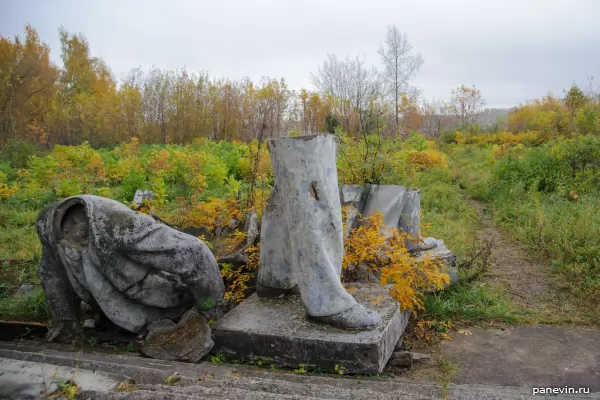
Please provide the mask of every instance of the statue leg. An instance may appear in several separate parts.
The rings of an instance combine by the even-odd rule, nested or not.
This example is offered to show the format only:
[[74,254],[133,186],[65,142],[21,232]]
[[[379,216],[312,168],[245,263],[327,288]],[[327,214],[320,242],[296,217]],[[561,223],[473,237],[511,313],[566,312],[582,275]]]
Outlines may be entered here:
[[431,237],[423,238],[420,228],[421,220],[420,211],[421,213],[420,200],[420,191],[415,189],[409,189],[407,192],[407,200],[404,205],[399,223],[399,230],[408,234],[409,236],[406,242],[407,249],[410,251],[421,251],[433,248],[437,245],[437,240]]
[[54,211],[58,203],[53,203],[40,212],[37,222],[37,230],[42,246],[42,254],[40,266],[40,278],[46,302],[52,318],[52,325],[46,337],[46,341],[70,342],[82,331],[79,321],[80,308],[81,300],[73,289],[64,266],[57,252],[57,245],[54,235],[53,223]]
[[40,267],[40,277],[45,297],[52,319],[52,325],[46,337],[46,341],[68,342],[74,340],[77,335],[81,332],[81,327],[79,323],[79,317],[81,300],[76,294],[71,285],[66,273],[65,269],[56,253],[48,244],[42,243],[42,257]]
[[265,212],[262,219],[261,236],[260,267],[257,276],[256,290],[259,297],[268,298],[277,297],[291,293],[298,290],[296,277],[292,268],[290,236],[287,227],[280,190],[276,183],[268,199]]
[[271,261],[272,254],[270,250],[279,246],[284,249],[281,264],[277,269],[270,266],[265,276],[272,271],[293,271],[307,314],[311,317],[336,326],[349,329],[371,329],[381,324],[381,317],[376,313],[358,304],[354,298],[346,292],[341,283],[341,266],[343,254],[343,243],[342,220],[336,166],[336,142],[332,135],[315,135],[311,136],[270,140],[269,145],[277,189],[277,193],[273,198],[280,206],[266,210],[267,224],[277,220],[280,229],[287,231],[288,237],[265,234],[261,231],[261,269]]

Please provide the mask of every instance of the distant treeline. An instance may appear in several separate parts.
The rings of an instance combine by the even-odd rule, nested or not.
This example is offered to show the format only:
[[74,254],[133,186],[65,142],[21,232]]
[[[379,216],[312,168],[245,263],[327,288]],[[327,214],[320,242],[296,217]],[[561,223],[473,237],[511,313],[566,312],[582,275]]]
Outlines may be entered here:
[[[31,26],[25,26],[25,39],[0,37],[0,146],[14,139],[43,145],[89,143],[95,147],[112,145],[135,138],[144,143],[189,143],[199,136],[215,140],[242,140],[263,139],[291,133],[304,134],[342,129],[350,135],[405,135],[416,131],[435,138],[446,131],[469,125],[493,125],[495,129],[541,129],[549,124],[557,131],[570,130],[597,131],[597,97],[572,92],[571,103],[549,97],[525,106],[505,117],[492,110],[482,113],[485,101],[477,88],[463,86],[454,90],[448,102],[419,100],[419,91],[409,84],[423,62],[419,55],[411,55],[412,47],[407,38],[394,27],[389,28],[386,45],[378,51],[387,68],[382,72],[364,66],[362,58],[340,60],[331,54],[312,78],[317,90],[290,90],[283,79],[265,78],[257,83],[247,78],[237,80],[212,78],[205,73],[191,73],[185,70],[170,71],[154,68],[149,71],[134,69],[118,82],[102,59],[91,56],[89,44],[82,35],[60,30],[62,68],[50,62],[50,50]],[[408,69],[393,69],[393,53]]]

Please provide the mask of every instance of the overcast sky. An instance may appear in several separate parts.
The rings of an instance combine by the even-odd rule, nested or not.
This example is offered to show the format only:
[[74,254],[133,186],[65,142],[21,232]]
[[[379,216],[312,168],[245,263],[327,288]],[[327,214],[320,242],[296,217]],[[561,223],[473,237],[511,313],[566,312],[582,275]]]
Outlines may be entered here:
[[310,76],[329,52],[342,57],[364,54],[368,63],[380,67],[376,51],[383,40],[387,26],[393,24],[406,33],[425,62],[416,79],[426,98],[448,98],[451,89],[462,84],[478,86],[490,107],[509,107],[550,92],[559,95],[574,82],[585,85],[587,77],[594,76],[600,82],[600,0],[413,0],[340,0],[250,1],[108,0],[94,1],[40,0],[0,0],[0,34],[4,36],[23,35],[24,24],[30,23],[38,32],[42,40],[50,45],[54,62],[60,64],[58,29],[61,25],[71,32],[80,32],[89,40],[92,55],[103,58],[118,79],[131,69],[140,66],[147,71],[152,65],[169,69],[185,67],[190,71],[206,71],[212,76],[238,78],[247,76],[256,81],[263,76],[285,78],[291,88],[311,87]]

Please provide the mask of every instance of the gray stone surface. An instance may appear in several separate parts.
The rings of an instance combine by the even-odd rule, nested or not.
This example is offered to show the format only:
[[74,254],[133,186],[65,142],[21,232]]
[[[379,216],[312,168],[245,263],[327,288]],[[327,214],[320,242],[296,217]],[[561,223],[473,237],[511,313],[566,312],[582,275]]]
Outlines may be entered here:
[[271,295],[274,291],[268,289],[279,289],[282,293],[298,286],[305,309],[310,316],[323,319],[336,326],[351,329],[372,329],[381,323],[381,317],[358,303],[343,287],[341,281],[341,268],[343,253],[343,239],[341,210],[336,165],[337,142],[334,135],[318,135],[275,139],[268,142],[275,179],[275,185],[268,200],[262,221],[260,261],[257,290],[259,296]]
[[365,200],[368,198],[369,187],[360,185],[339,185],[341,206],[345,208],[345,218],[344,222],[345,226],[344,233],[344,239],[347,238],[351,230],[357,226],[357,221],[364,207]]
[[152,201],[155,195],[152,191],[148,190],[141,190],[137,189],[134,195],[133,202],[138,205],[140,206],[142,205],[144,201]]
[[175,328],[177,324],[173,321],[169,319],[164,319],[160,320],[157,320],[150,323],[147,328],[148,332],[152,332],[158,330],[162,328]]
[[85,370],[43,363],[10,359],[0,357],[0,394],[12,398],[44,398],[46,393],[51,393],[57,390],[57,382],[71,380],[84,391],[93,391],[100,394],[114,389],[123,377],[105,372]]
[[394,351],[398,351],[402,350],[403,341],[404,337],[404,335],[402,335],[398,340],[394,348]]
[[149,357],[165,360],[175,360],[191,362],[199,362],[210,350],[214,344],[211,337],[211,330],[206,319],[194,310],[190,310],[184,315],[176,326],[170,324],[164,320],[158,323],[152,324],[149,328],[149,332],[141,348],[142,353]]
[[[88,390],[81,394],[80,398],[103,399],[213,399],[218,400],[231,399],[261,400],[304,399],[385,400],[407,399],[514,400],[532,399],[532,387],[518,387],[477,384],[449,384],[444,388],[439,383],[374,376],[346,376],[318,374],[295,374],[283,370],[274,372],[249,366],[203,362],[195,364],[150,359],[130,356],[60,351],[23,344],[0,342],[0,357],[69,367],[83,370],[118,374],[136,380],[136,391],[123,393]],[[600,399],[600,392],[588,395],[537,395],[535,399]],[[176,373],[182,380],[175,386],[160,385],[167,377]]]
[[[430,237],[423,237],[420,228],[421,221],[420,216],[420,190],[409,189],[396,185],[340,185],[340,197],[342,205],[346,208],[346,227],[345,236],[350,235],[350,230],[358,226],[358,214],[368,218],[378,211],[383,214],[385,228],[381,228],[386,234],[390,228],[397,228],[399,232],[406,232],[414,239],[406,242],[407,247],[418,260],[426,258],[436,258],[442,261],[445,267],[444,272],[449,274],[451,283],[457,282],[459,278],[455,255],[446,247],[443,241]],[[371,272],[361,271],[362,266],[358,265],[358,282],[373,282],[379,278],[379,274],[375,271]]]
[[253,211],[250,211],[246,217],[244,228],[244,232],[246,233],[246,246],[249,247],[254,245],[259,235],[258,218],[257,214]]
[[590,388],[590,392],[600,392],[600,330],[596,328],[575,328],[556,326],[537,325],[510,327],[503,329],[490,329],[472,328],[469,335],[453,334],[453,341],[444,341],[441,350],[442,355],[458,367],[455,383],[475,383],[486,382],[490,384],[533,387],[575,387]]
[[95,329],[95,320],[93,319],[85,319],[83,323],[83,329]]
[[307,318],[300,298],[295,296],[279,299],[260,299],[254,294],[212,326],[214,345],[212,354],[224,353],[240,359],[256,356],[267,357],[276,364],[298,368],[299,364],[333,370],[336,364],[344,366],[348,372],[377,373],[381,372],[406,326],[409,314],[408,310],[401,312],[398,305],[389,295],[389,287],[357,284],[354,296],[360,303],[377,311],[383,317],[383,324],[372,330],[352,331],[336,328]]
[[212,309],[223,299],[224,285],[215,259],[206,245],[197,238],[158,223],[150,216],[131,210],[121,203],[97,196],[83,195],[68,198],[51,204],[40,213],[37,226],[42,245],[41,280],[54,325],[48,335],[48,340],[71,340],[78,331],[79,305],[82,300],[101,312],[119,327],[132,332],[141,332],[150,322],[160,319],[177,319],[194,304],[201,310]]
[[22,296],[26,296],[32,294],[32,293],[38,286],[39,285],[29,284],[22,284],[17,290],[15,294],[14,293],[14,297]]
[[273,378],[269,379],[239,377],[227,379],[208,380],[198,385],[180,386],[142,385],[133,393],[101,393],[101,399],[124,399],[161,400],[165,398],[171,399],[262,400],[320,400],[324,399],[339,400],[404,400],[408,399],[483,400],[578,399],[598,399],[597,395],[537,395],[533,397],[530,389],[479,385],[450,385],[444,390],[434,385],[412,382],[372,382],[362,378],[333,381],[332,378],[322,383],[309,377],[298,378],[302,383],[293,380]]

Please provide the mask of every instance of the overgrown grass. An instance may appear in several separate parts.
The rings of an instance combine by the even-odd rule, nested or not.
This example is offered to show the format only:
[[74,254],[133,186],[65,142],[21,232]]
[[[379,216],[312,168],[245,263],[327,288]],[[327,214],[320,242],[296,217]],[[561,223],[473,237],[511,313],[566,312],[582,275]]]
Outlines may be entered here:
[[406,181],[397,183],[407,186],[421,189],[421,198],[423,233],[444,240],[448,248],[460,257],[465,256],[480,226],[480,222],[476,213],[460,190],[452,171],[448,169],[437,168],[429,171],[420,172],[408,177]]
[[[600,215],[600,197],[589,195],[583,196],[576,202],[537,193],[529,193],[524,196],[530,201],[518,203],[505,203],[494,201],[497,222],[511,230],[518,239],[534,252],[540,252],[550,259],[552,269],[563,274],[573,290],[584,296],[596,297],[600,292]],[[506,200],[514,196],[507,195]]]
[[36,221],[39,210],[30,205],[11,202],[0,202],[0,320],[25,321],[46,321],[49,316],[42,290],[38,287],[30,294],[12,297],[21,284],[40,284],[39,266],[41,257],[41,245],[36,230]]
[[[436,169],[412,175],[404,185],[421,188],[421,202],[423,214],[423,223],[427,228],[425,233],[445,241],[446,245],[457,255],[459,263],[464,262],[477,250],[473,247],[477,241],[478,232],[481,228],[481,223],[474,208],[469,204],[468,196],[460,187],[452,164],[450,169]],[[437,320],[484,321],[491,322],[516,323],[524,312],[513,305],[503,291],[475,281],[451,286],[444,291],[426,295],[424,303],[424,312],[420,313],[420,318],[429,318]],[[472,168],[472,173],[476,173],[476,168]],[[473,153],[477,158],[482,155]]]
[[21,206],[0,202],[0,243],[2,243],[0,249],[0,260],[39,260],[41,253],[41,246],[37,236],[36,227],[36,221],[39,210],[28,207]]
[[5,297],[16,289],[19,285],[29,283],[39,283],[39,264],[41,257],[41,245],[36,230],[36,222],[38,211],[29,206],[18,205],[0,202],[0,258],[0,270],[2,278],[0,284],[0,298]]
[[37,288],[31,293],[26,295],[13,297],[7,297],[0,299],[0,320],[11,321],[39,321],[44,322],[49,319],[49,312],[41,288]]
[[[74,175],[86,176],[84,180],[92,192],[100,187],[98,194],[124,201],[124,189],[130,195],[136,187],[146,188],[145,174],[137,183],[131,171],[114,170],[126,176],[120,184],[117,179],[108,184],[101,178],[98,183],[87,161],[97,155],[85,145],[77,147],[63,147],[31,163],[30,179],[37,184],[30,190],[26,180],[20,181],[12,168],[5,168],[9,181],[19,185],[19,191],[17,195],[0,202],[0,260],[2,268],[2,283],[0,287],[0,297],[4,298],[0,304],[0,319],[25,319],[28,312],[31,319],[41,319],[45,316],[41,302],[32,297],[8,299],[22,283],[39,283],[39,267],[41,248],[35,227],[36,217],[43,206],[79,187]],[[205,165],[202,170],[207,179],[206,195],[217,195],[220,189],[227,196],[235,193],[246,184],[244,171],[246,159],[240,157],[247,149],[238,145],[206,143],[201,145],[190,145],[185,148],[176,146],[163,147],[159,146],[139,148],[132,144],[124,144],[116,150],[101,149],[97,151],[104,161],[104,167],[97,167],[108,176],[115,162],[131,158],[133,165],[142,165],[148,173],[157,165],[166,183],[166,201],[160,206],[159,214],[170,222],[180,224],[190,220],[189,213],[198,211],[177,197],[188,198],[190,189],[173,177],[188,167],[173,173],[171,163],[175,156],[186,155],[190,157],[197,151],[219,150],[210,161],[216,166],[221,166],[217,172]],[[390,183],[421,189],[424,234],[445,240],[447,246],[460,257],[466,255],[479,227],[479,222],[476,214],[458,185],[455,171],[434,163],[419,165],[418,171],[408,168],[396,171],[389,177]],[[67,169],[59,168],[62,180],[45,181],[34,176],[48,174],[47,168],[57,168],[50,162],[54,154],[63,163],[65,158],[76,160],[65,164]],[[430,158],[439,154],[432,150],[427,150],[428,143],[413,144],[402,153],[407,157],[419,149]],[[261,168],[268,171],[268,157],[263,153],[261,160]],[[432,161],[426,158],[416,158],[420,163]],[[129,150],[138,155],[125,157]],[[264,187],[264,196],[268,195],[268,187]],[[69,183],[68,191],[63,186]],[[232,175],[223,181],[227,174]]]
[[489,189],[489,185],[493,177],[493,168],[496,160],[492,157],[490,146],[484,148],[471,145],[464,145],[452,144],[444,147],[444,151],[449,157],[449,163],[454,177],[458,185],[468,191],[468,195],[474,199],[481,200],[488,196]]
[[491,147],[457,145],[447,146],[446,151],[451,157],[461,183],[471,196],[482,200],[491,207],[495,223],[522,243],[535,256],[542,260],[549,260],[551,269],[563,275],[565,282],[572,286],[570,292],[582,301],[598,304],[600,291],[600,215],[600,169],[595,156],[598,139],[579,138],[575,140],[551,143],[535,149],[523,148],[495,156]]
[[426,311],[420,315],[423,318],[430,318],[438,320],[444,320],[451,319],[457,321],[477,321],[502,322],[512,324],[518,322],[522,311],[518,310],[508,299],[505,293],[496,288],[480,283],[472,283],[468,284],[461,284],[453,286],[442,292],[427,295],[424,302]]

